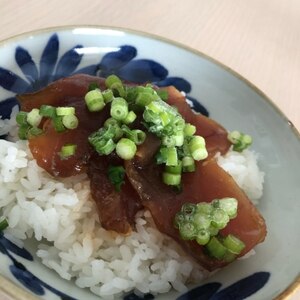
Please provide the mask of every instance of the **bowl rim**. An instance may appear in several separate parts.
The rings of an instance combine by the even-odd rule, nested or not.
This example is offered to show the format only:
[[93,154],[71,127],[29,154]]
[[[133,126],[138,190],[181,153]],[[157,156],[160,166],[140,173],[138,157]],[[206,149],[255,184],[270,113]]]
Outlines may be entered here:
[[[240,80],[265,100],[270,106],[274,108],[287,124],[300,143],[300,127],[299,131],[278,106],[258,87],[229,66],[201,51],[171,39],[159,35],[124,27],[104,25],[91,25],[79,24],[77,25],[64,25],[47,27],[24,32],[11,36],[0,41],[0,48],[10,43],[18,41],[29,37],[46,33],[54,32],[71,31],[75,29],[98,29],[120,31],[140,37],[143,37],[169,44],[195,54],[213,63]],[[4,293],[5,296],[9,297],[8,300],[13,296],[15,300],[19,300],[28,299],[28,292],[10,280],[0,274],[0,283],[6,283],[4,284],[0,284],[0,292]],[[283,292],[278,295],[274,300],[287,300],[298,292],[300,292],[300,275],[298,275]],[[31,295],[31,299],[37,299],[36,297]],[[10,287],[8,290],[5,286]]]
[[10,37],[0,40],[0,47],[15,41],[21,40],[29,37],[33,35],[37,35],[45,33],[55,32],[78,29],[100,29],[107,30],[122,31],[126,33],[155,40],[178,47],[182,49],[197,55],[217,65],[232,75],[246,84],[250,88],[263,98],[277,111],[294,133],[300,141],[300,127],[298,130],[293,123],[283,112],[272,100],[269,96],[254,84],[235,70],[209,55],[201,51],[171,39],[158,35],[146,32],[124,27],[113,26],[103,25],[87,25],[83,24],[81,25],[64,25],[49,27],[28,31],[14,35]]

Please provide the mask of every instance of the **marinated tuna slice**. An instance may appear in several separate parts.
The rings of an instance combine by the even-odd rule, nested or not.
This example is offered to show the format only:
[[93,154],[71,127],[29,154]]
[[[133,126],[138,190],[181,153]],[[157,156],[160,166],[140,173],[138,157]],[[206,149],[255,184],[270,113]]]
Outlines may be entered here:
[[[59,132],[53,128],[53,124],[51,120],[47,119],[43,124],[44,133],[29,139],[29,146],[31,151],[39,166],[43,168],[50,174],[54,176],[65,177],[75,175],[84,171],[90,154],[91,149],[87,138],[90,134],[101,127],[109,114],[109,109],[107,108],[98,113],[90,112],[85,105],[84,96],[88,90],[89,84],[95,82],[101,86],[103,83],[103,79],[86,75],[76,75],[71,77],[59,80],[53,83],[47,87],[35,93],[22,95],[18,96],[23,111],[29,111],[34,108],[39,108],[42,104],[51,105],[55,107],[61,106],[74,107],[76,115],[79,121],[76,129]],[[61,158],[61,148],[67,144],[76,144],[76,150],[75,154],[67,158]]]
[[127,234],[131,232],[131,227],[134,223],[134,219],[135,215],[142,207],[139,196],[130,183],[125,174],[124,182],[121,186],[121,190],[118,192],[114,186],[108,178],[108,170],[110,166],[122,164],[119,160],[112,156],[108,159],[105,157],[94,154],[90,160],[87,172],[90,180],[91,192],[93,198],[96,203],[101,223],[104,228],[108,230],[112,230],[123,234]]
[[21,106],[21,110],[25,111],[29,111],[34,108],[40,108],[41,105],[46,105],[59,106],[68,105],[70,100],[74,97],[76,98],[80,97],[84,97],[88,90],[90,84],[94,83],[98,84],[100,88],[104,88],[104,79],[98,77],[82,74],[78,74],[65,78],[55,81],[39,91],[32,93],[28,93],[20,95],[17,97],[20,102]]
[[256,245],[264,240],[266,233],[266,228],[264,220],[261,215],[244,193],[237,185],[231,176],[218,166],[214,160],[208,160],[203,163],[197,163],[196,170],[194,173],[184,173],[182,176],[182,190],[179,194],[170,187],[162,183],[160,166],[156,165],[153,161],[146,164],[143,160],[144,156],[148,162],[150,162],[148,156],[154,154],[149,152],[149,147],[153,142],[151,137],[138,149],[138,154],[135,159],[126,162],[126,170],[128,178],[138,193],[144,206],[149,209],[158,228],[162,232],[172,237],[202,265],[209,270],[213,270],[226,265],[227,261],[215,259],[205,254],[203,247],[193,241],[187,241],[180,238],[178,231],[174,226],[174,219],[176,214],[181,208],[183,204],[188,203],[210,202],[216,198],[233,197],[238,200],[238,213],[235,219],[231,220],[226,228],[219,233],[223,234],[233,234],[244,242],[245,247],[240,256],[246,253]]

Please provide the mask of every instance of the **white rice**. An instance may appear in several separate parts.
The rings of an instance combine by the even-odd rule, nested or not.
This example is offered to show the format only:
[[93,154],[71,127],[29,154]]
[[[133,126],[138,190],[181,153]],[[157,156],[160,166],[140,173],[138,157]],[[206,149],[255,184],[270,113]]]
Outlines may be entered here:
[[[0,214],[8,219],[9,227],[5,230],[8,238],[24,240],[28,238],[34,238],[39,242],[37,255],[45,265],[54,270],[63,278],[67,280],[74,278],[76,285],[82,288],[88,288],[94,293],[107,299],[114,299],[127,292],[134,290],[143,293],[163,293],[173,289],[180,291],[186,290],[186,284],[190,282],[199,282],[209,274],[202,269],[189,257],[180,248],[174,241],[157,230],[148,211],[140,211],[136,217],[136,231],[128,236],[114,234],[103,229],[99,221],[94,202],[91,198],[88,178],[84,175],[58,181],[51,177],[37,165],[31,154],[25,141],[12,142],[5,140],[0,140]],[[240,153],[230,152],[224,157],[218,156],[217,161],[226,171],[230,173],[251,199],[256,201],[262,194],[263,175],[257,167],[257,156],[250,149]],[[0,120],[0,129],[1,135],[7,133],[14,122]]]

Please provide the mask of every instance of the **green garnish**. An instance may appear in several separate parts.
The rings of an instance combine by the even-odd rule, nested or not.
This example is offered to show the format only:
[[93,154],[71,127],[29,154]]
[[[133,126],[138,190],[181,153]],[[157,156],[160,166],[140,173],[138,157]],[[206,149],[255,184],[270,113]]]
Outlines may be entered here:
[[226,236],[223,241],[223,245],[233,253],[238,255],[245,247],[245,245],[243,242],[233,235],[230,234]]
[[125,170],[123,166],[109,166],[108,171],[108,177],[110,181],[114,186],[116,191],[119,192],[121,191],[121,187],[124,182],[125,174]]
[[182,162],[182,166],[183,172],[194,172],[196,168],[194,159],[193,158],[189,156],[185,156],[184,158],[183,156]]
[[123,98],[119,97],[115,98],[114,98],[111,104],[111,108],[110,111],[111,117],[119,121],[121,121],[125,120],[128,114],[128,105],[127,101]]
[[228,139],[233,145],[233,150],[239,152],[241,152],[247,148],[252,144],[252,138],[250,135],[241,133],[242,132],[237,131],[233,131],[228,134]]
[[114,97],[113,91],[109,89],[102,91],[102,93],[104,100],[105,103],[108,103],[112,101]]
[[75,108],[73,107],[56,107],[56,115],[58,116],[62,116],[75,115]]
[[66,129],[63,123],[63,118],[60,116],[56,116],[51,120],[53,120],[53,124],[55,129],[55,131],[60,132],[64,132]]
[[[174,225],[179,231],[181,238],[185,240],[194,240],[199,244],[206,247],[205,248],[208,254],[213,257],[219,259],[223,259],[227,261],[232,260],[241,253],[245,246],[243,242],[233,235],[229,235],[223,238],[219,235],[219,231],[227,226],[230,220],[236,217],[237,213],[237,200],[233,198],[214,199],[211,203],[206,203],[204,202],[196,204],[190,203],[185,203],[180,210],[175,216],[174,221]],[[180,171],[176,168],[172,169],[169,167],[168,171],[170,175],[175,175]]]
[[22,111],[20,111],[16,116],[16,121],[18,125],[23,126],[21,125],[26,125],[27,123],[27,114],[29,113]]
[[122,125],[121,129],[126,137],[131,140],[137,145],[141,145],[144,142],[146,138],[146,134],[142,130],[136,129],[131,130],[128,126],[124,125]]
[[47,117],[52,118],[56,117],[56,108],[52,106],[48,105],[42,105],[40,108],[40,115],[44,117]]
[[42,119],[42,117],[39,113],[39,109],[35,108],[31,110],[27,115],[27,123],[33,127],[35,127],[39,126],[40,123]]
[[32,127],[28,129],[27,134],[27,138],[30,138],[35,137],[39,135],[43,134],[44,131],[40,128],[36,127]]
[[100,155],[108,155],[113,151],[114,151],[116,146],[114,142],[115,135],[116,135],[118,131],[117,132],[118,127],[110,124],[106,127],[103,127],[99,130],[91,134],[88,138],[89,142]]
[[137,117],[137,116],[134,111],[129,111],[126,117],[123,121],[124,124],[128,125],[134,122]]
[[116,146],[116,152],[120,158],[124,159],[125,160],[129,160],[133,158],[137,150],[136,144],[131,140],[127,138],[121,138],[118,142]]
[[63,146],[62,146],[61,150],[59,154],[62,159],[64,159],[69,158],[69,157],[74,155],[76,151],[77,145],[73,144],[67,144]]
[[93,91],[91,90],[99,89],[99,85],[95,82],[91,82],[93,83],[90,83],[88,87],[88,91]]
[[[148,132],[155,134],[161,141],[161,146],[156,156],[157,164],[163,164],[174,167],[179,166],[180,160],[180,172],[175,174],[165,169],[162,175],[163,182],[174,187],[181,185],[181,172],[192,172],[196,170],[195,160],[203,160],[208,156],[205,145],[205,140],[200,136],[195,135],[197,128],[193,125],[185,122],[183,118],[178,112],[177,108],[169,105],[164,101],[167,100],[168,94],[165,90],[156,89],[150,84],[143,86],[124,86],[120,78],[115,75],[111,75],[106,78],[105,83],[107,89],[101,93],[105,103],[110,104],[110,112],[111,118],[104,122],[104,127],[108,127],[109,123],[114,129],[114,133],[109,142],[99,137],[103,134],[102,127],[95,133],[91,134],[89,141],[100,155],[114,151],[114,141],[116,153],[122,158],[132,159],[136,152],[136,145],[142,144],[146,137],[146,133],[139,128],[135,129],[130,128],[137,117],[137,113],[142,119],[141,123],[146,128]],[[108,147],[110,151],[103,151],[103,146]],[[86,96],[92,92],[88,92]]]
[[90,91],[85,95],[85,100],[87,107],[90,112],[98,112],[102,110],[104,108],[105,104],[103,96],[100,90],[99,89],[95,89]]
[[64,126],[68,129],[73,129],[77,128],[79,122],[77,117],[73,114],[69,114],[71,115],[64,115],[62,118],[62,122]]
[[28,132],[31,127],[30,126],[27,122],[26,124],[23,124],[19,126],[18,137],[22,140],[26,140],[28,137]]

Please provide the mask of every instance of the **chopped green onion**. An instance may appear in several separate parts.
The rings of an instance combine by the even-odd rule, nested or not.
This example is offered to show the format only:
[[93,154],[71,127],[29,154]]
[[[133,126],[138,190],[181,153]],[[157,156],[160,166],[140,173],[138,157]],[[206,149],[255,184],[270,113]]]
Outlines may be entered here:
[[167,149],[166,152],[167,153],[166,164],[168,166],[176,166],[178,164],[178,160],[177,151],[175,147],[168,147],[170,148],[165,148]]
[[185,222],[185,217],[184,213],[180,212],[179,212],[177,213],[176,214],[174,220],[174,224],[175,228],[179,229],[179,228],[181,225],[182,224]]
[[0,221],[0,232],[6,229],[9,225],[7,219],[2,219],[4,220]]
[[111,116],[115,119],[119,121],[123,121],[127,116],[128,112],[128,104],[126,100],[120,97],[116,97],[112,102],[110,112]]
[[164,111],[164,106],[162,106],[162,103],[158,101],[153,101],[151,102],[147,105],[146,110],[148,110],[152,111],[152,112],[157,114],[165,112]]
[[108,125],[108,127],[104,127],[97,131],[91,134],[88,138],[89,142],[100,155],[106,155],[112,152],[115,148],[114,140],[117,130],[117,126]]
[[101,111],[104,107],[105,105],[103,96],[100,90],[99,89],[95,89],[88,92],[85,96],[85,100],[88,110],[92,112],[96,112]]
[[68,129],[74,129],[78,127],[78,123],[79,123],[78,119],[75,115],[71,114],[69,115],[64,115],[62,118],[62,122],[64,126]]
[[121,190],[121,185],[125,183],[124,179],[125,177],[125,170],[123,166],[109,166],[108,171],[108,177],[110,181],[114,186],[116,191],[120,192]]
[[104,127],[108,128],[109,126],[109,125],[114,127],[115,126],[119,126],[120,124],[118,123],[120,122],[115,119],[111,117],[112,118],[108,118],[104,123]]
[[226,236],[223,241],[223,245],[231,252],[238,255],[239,254],[240,254],[245,247],[245,244],[239,239],[233,235],[231,234],[230,234]]
[[28,124],[24,124],[19,126],[18,137],[22,140],[26,140],[28,137],[28,132],[30,128],[30,125]]
[[145,141],[146,137],[145,131],[144,133],[143,131],[138,129],[135,129],[131,131],[133,135],[134,139],[133,140],[136,145],[140,145]]
[[60,153],[59,153],[61,158],[64,159],[74,155],[76,151],[77,145],[73,144],[67,144],[63,146],[62,147]]
[[171,117],[167,112],[163,111],[164,112],[160,112],[159,115],[161,122],[163,126],[167,126],[171,121]]
[[183,172],[194,172],[196,168],[194,159],[193,158],[189,156],[184,156],[182,160],[182,164]]
[[126,117],[123,121],[123,123],[128,125],[129,124],[133,123],[137,117],[137,116],[134,111],[129,111]]
[[162,145],[166,146],[167,147],[174,147],[175,145],[175,140],[173,136],[163,136],[162,141]]
[[42,119],[42,117],[39,113],[39,109],[35,108],[31,110],[27,115],[27,121],[29,125],[30,123],[30,125],[35,127],[39,126],[40,123]]
[[196,204],[190,203],[184,203],[181,208],[181,212],[185,214],[183,215],[193,215],[196,211],[196,206],[197,208]]
[[134,142],[127,138],[121,138],[118,142],[116,146],[116,152],[119,157],[125,160],[129,160],[133,158],[137,150],[137,148]]
[[30,138],[35,137],[39,135],[43,134],[44,131],[40,128],[36,127],[31,127],[30,129],[29,127],[27,134],[27,138]]
[[175,166],[166,166],[165,168],[165,172],[172,174],[181,174],[182,172],[182,165],[181,161],[178,161],[178,164]]
[[66,129],[64,125],[63,124],[62,117],[58,116],[57,115],[54,119],[53,117],[53,121],[54,127],[57,132],[64,132]]
[[135,103],[140,106],[144,107],[148,105],[153,101],[157,99],[157,95],[147,92],[142,92],[138,93]]
[[114,151],[116,147],[116,145],[113,140],[114,139],[110,139],[106,140],[105,139],[96,145],[95,149],[99,154],[104,155],[108,155]]
[[111,88],[112,86],[113,85],[117,83],[117,84],[121,84],[122,86],[122,80],[121,82],[120,78],[115,75],[110,75],[106,78],[105,83],[105,84],[107,88]]
[[182,239],[187,240],[193,240],[197,235],[197,231],[195,227],[192,223],[183,223],[179,228],[179,232]]
[[201,245],[205,245],[209,242],[210,238],[210,234],[206,229],[202,229],[198,231],[197,234],[196,238],[196,242]]
[[123,98],[126,97],[126,91],[123,85],[118,83],[116,83],[111,86],[112,93],[113,91],[114,96],[123,97]]
[[175,146],[179,147],[183,145],[184,141],[184,135],[183,131],[179,130],[181,131],[177,131],[173,136],[173,137],[175,141]]
[[56,108],[52,106],[48,105],[42,105],[39,112],[41,116],[45,117],[54,118],[56,115]]
[[189,123],[186,123],[184,129],[184,135],[187,136],[193,136],[196,132],[196,127],[193,125]]
[[185,126],[185,122],[183,118],[179,115],[177,115],[173,121],[173,126],[175,131],[183,131]]
[[208,154],[208,153],[205,146],[205,141],[203,137],[199,136],[193,136],[191,140],[188,145],[189,147],[189,149],[193,158],[198,161],[207,158]]
[[156,92],[160,98],[164,101],[166,101],[168,98],[168,92],[166,90],[160,89],[158,90],[156,90]]
[[102,93],[104,100],[105,103],[108,103],[112,101],[114,97],[114,95],[112,91],[113,90],[108,89],[103,91],[102,92]]
[[227,262],[231,262],[235,260],[237,256],[237,255],[231,252],[232,251],[227,251],[224,257],[223,256],[223,260]]
[[245,134],[243,137],[242,142],[247,145],[251,145],[252,143],[252,137],[249,135]]
[[236,144],[240,139],[241,138],[241,134],[240,132],[235,130],[235,131],[230,132],[228,135],[228,139],[232,144]]
[[217,206],[226,212],[226,213],[229,217],[231,219],[235,218],[237,214],[238,203],[237,199],[228,197],[218,200],[214,200],[213,202],[214,204],[212,205],[216,206],[215,202],[216,203],[217,201]]
[[111,75],[107,77],[105,81],[106,86],[113,91],[117,91],[119,96],[124,97],[125,97],[126,92],[123,85],[121,80],[115,75]]
[[213,226],[210,226],[208,229],[208,230],[210,234],[210,236],[214,236],[218,235],[219,231],[219,229]]
[[75,115],[75,108],[73,107],[56,107],[56,112],[57,116],[64,116],[71,115]]
[[244,134],[238,131],[233,131],[228,134],[228,139],[233,145],[233,150],[238,152],[242,152],[245,149],[252,144],[252,138],[250,135]]
[[99,85],[95,82],[91,82],[93,83],[90,83],[88,87],[88,91],[93,91],[91,90],[99,89]]
[[193,216],[195,227],[196,225],[197,229],[208,229],[210,227],[211,223],[211,219],[209,215],[201,213],[195,213],[194,218]]
[[223,259],[223,258],[227,252],[227,248],[215,237],[212,237],[209,242],[205,245],[206,250],[207,250],[209,255],[220,260]]
[[166,163],[167,159],[167,149],[169,148],[165,147],[160,147],[160,148],[155,157],[156,158],[156,162],[157,164],[161,164]]
[[215,208],[212,213],[211,215],[212,219],[211,222],[213,226],[219,229],[221,229],[225,228],[229,221],[229,217],[224,210],[219,208]]
[[143,114],[143,119],[148,123],[152,123],[156,125],[161,127],[158,129],[163,129],[163,127],[161,123],[160,125],[161,121],[159,115],[159,114],[149,109],[146,109]]
[[122,138],[124,134],[123,130],[118,126],[115,126],[114,128],[115,130],[113,140],[116,142],[120,140],[120,138]]
[[27,123],[27,114],[29,113],[22,111],[20,111],[16,116],[16,121],[18,125],[26,125]]
[[121,129],[124,133],[126,137],[132,141],[137,145],[138,145],[142,144],[145,140],[146,138],[146,134],[142,130],[136,129],[130,130],[130,128],[125,125],[122,125]]
[[213,209],[212,205],[210,203],[200,202],[202,203],[198,203],[196,209],[197,213],[199,213],[209,215],[212,213]]
[[180,184],[181,180],[181,174],[174,174],[166,172],[163,172],[162,175],[163,181],[166,185],[177,186]]

